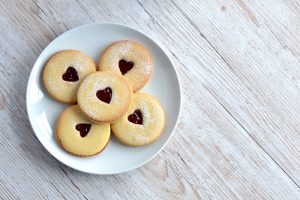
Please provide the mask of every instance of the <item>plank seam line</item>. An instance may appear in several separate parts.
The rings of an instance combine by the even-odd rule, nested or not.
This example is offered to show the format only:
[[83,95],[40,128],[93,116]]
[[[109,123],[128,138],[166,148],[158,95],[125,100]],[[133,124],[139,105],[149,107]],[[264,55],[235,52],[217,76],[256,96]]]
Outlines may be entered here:
[[152,19],[164,32],[168,35],[167,31],[157,22],[154,18],[144,7],[139,1],[140,0],[136,0],[137,2],[141,7]]
[[[192,183],[187,179],[180,174],[177,169],[173,167],[172,163],[165,160],[164,160],[168,167],[169,166],[174,172],[174,173],[181,181],[182,183],[182,179],[186,181],[195,193],[197,197],[201,200],[202,200],[202,199],[199,193]],[[165,151],[164,153],[166,154]],[[168,171],[168,168],[167,169]]]
[[[204,86],[208,92],[212,95],[223,108],[240,126],[255,142],[271,159],[291,180],[298,188],[300,188],[299,186],[286,171],[282,168],[270,154],[261,146],[249,132],[229,111],[211,92]],[[225,59],[218,51],[210,42],[202,33],[193,21],[181,10],[173,0],[171,0],[171,1],[176,7],[191,24],[201,35],[208,43],[221,58],[228,66],[232,71],[232,69],[230,65]]]
[[226,60],[219,52],[212,44],[202,33],[196,24],[183,12],[173,0],[170,0],[174,5],[183,15],[190,23],[198,32],[204,39],[214,50],[226,64],[231,70],[233,73],[234,71],[231,66]]
[[88,16],[93,23],[95,22],[89,14],[82,6],[78,4],[78,0],[74,0],[77,6],[78,7]]
[[[246,129],[229,111],[205,86],[204,87],[212,96],[222,107],[236,122],[254,141],[268,156],[289,178],[298,188],[300,188],[299,186],[291,177],[275,160],[268,152],[264,149]],[[211,43],[202,33],[193,21],[181,10],[173,0],[170,0],[174,5],[183,15],[191,24],[200,34],[205,40],[214,50],[226,64],[231,70],[233,70],[229,63],[225,60],[225,59]],[[154,18],[143,6],[139,1],[140,0],[137,0],[138,3],[145,11],[156,23],[161,29],[165,31],[162,27]],[[170,49],[168,49],[171,53],[180,63],[186,67]]]
[[[49,27],[56,37],[58,37],[58,35],[56,33],[48,23],[38,15],[39,14],[34,12],[35,15],[43,22]],[[38,3],[33,0],[32,1],[38,8],[39,9],[45,14],[46,17],[47,15],[44,11],[44,10],[37,4]]]
[[56,190],[63,198],[63,199],[67,200],[65,197],[57,188],[51,181],[50,183]]
[[286,171],[282,168],[270,154],[261,146],[249,132],[233,115],[231,113],[218,99],[214,94],[210,92],[210,90],[203,85],[204,87],[214,98],[222,107],[234,120],[247,134],[251,137],[254,141],[268,156],[280,169],[284,172],[297,187],[300,188],[299,186]]
[[69,180],[71,183],[79,192],[86,200],[88,200],[88,198],[83,194],[79,188],[71,179],[64,169],[60,166],[59,167],[63,172]]
[[283,44],[277,35],[276,35],[268,24],[266,24],[266,25],[272,34],[276,39],[280,45],[281,45],[283,49],[287,49],[295,58],[300,64],[300,61],[293,51],[286,45]]

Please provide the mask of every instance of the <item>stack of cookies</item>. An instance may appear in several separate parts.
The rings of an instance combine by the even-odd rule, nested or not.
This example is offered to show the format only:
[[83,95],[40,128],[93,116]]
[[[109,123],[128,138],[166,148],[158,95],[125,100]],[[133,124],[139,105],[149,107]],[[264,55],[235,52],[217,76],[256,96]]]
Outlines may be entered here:
[[106,147],[109,142],[111,131],[124,145],[137,146],[148,144],[156,140],[162,132],[164,125],[164,113],[158,101],[153,97],[145,93],[136,92],[148,82],[152,74],[153,68],[151,57],[147,49],[140,44],[132,41],[125,40],[116,42],[106,48],[100,57],[98,67],[95,63],[89,56],[77,50],[66,50],[58,52],[49,59],[45,66],[43,73],[43,79],[45,87],[49,95],[60,102],[74,104],[62,112],[57,122],[56,131],[56,137],[59,144],[68,152],[75,155],[84,156],[94,155],[102,151]]

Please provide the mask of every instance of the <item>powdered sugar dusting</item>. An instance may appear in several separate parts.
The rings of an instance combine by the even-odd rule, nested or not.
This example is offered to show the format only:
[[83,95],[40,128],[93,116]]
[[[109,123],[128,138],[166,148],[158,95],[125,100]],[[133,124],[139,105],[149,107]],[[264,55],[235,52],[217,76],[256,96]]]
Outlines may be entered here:
[[62,74],[69,68],[67,67],[74,67],[77,71],[80,78],[80,76],[82,71],[86,71],[89,63],[89,58],[82,54],[82,53],[75,51],[71,51],[71,52],[67,50],[68,51],[63,51],[58,53],[48,61],[47,65],[51,65],[47,67],[51,67],[50,73],[48,74],[50,78],[46,81],[49,86],[58,87],[62,87],[57,85],[63,82],[65,87],[72,87],[76,86],[80,82],[74,82],[62,81],[61,78]]
[[88,62],[87,58],[79,54],[75,54],[77,55],[73,57],[73,59],[72,64],[75,69],[79,71],[81,71],[87,67],[88,63]]
[[109,87],[107,83],[104,82],[106,81],[98,80],[94,82],[93,85],[93,91],[95,94],[98,90],[102,90],[105,89],[107,87]]
[[108,55],[107,58],[107,62],[110,63],[109,68],[113,70],[113,71],[117,71],[119,70],[118,65],[119,60],[123,58],[123,57],[127,55],[131,52],[133,47],[132,46],[129,42],[119,42],[121,43],[117,43],[112,49],[111,47],[111,51]]
[[81,71],[85,69],[86,68],[88,64],[89,58],[84,55],[81,53],[77,52],[67,53],[63,51],[61,54],[56,55],[55,59],[56,59],[55,65],[59,65],[62,66],[64,71],[69,67],[71,66],[75,68],[77,71]]
[[101,69],[113,71],[121,74],[121,71],[119,67],[119,63],[121,59],[125,60],[133,63],[133,67],[127,72],[123,75],[129,82],[132,86],[134,90],[136,90],[144,85],[147,81],[152,72],[153,66],[150,56],[147,50],[142,46],[132,41],[120,41],[115,43],[111,46],[105,51],[104,56],[101,61]]
[[148,64],[145,64],[143,68],[142,69],[142,73],[145,74],[150,74],[152,70],[152,65]]
[[[124,103],[121,98],[122,98],[122,94],[119,94],[115,88],[117,83],[117,80],[113,77],[109,75],[101,75],[100,76],[101,72],[97,72],[97,73],[91,75],[91,76],[84,80],[83,87],[85,88],[81,88],[82,91],[84,95],[84,99],[87,103],[84,105],[86,109],[85,110],[89,116],[95,119],[96,119],[105,112],[114,112],[114,108],[115,109],[117,110],[121,108]],[[112,89],[112,97],[110,103],[108,104],[98,99],[97,95],[96,95],[99,90],[103,90],[107,88],[108,87]]]
[[149,108],[148,110],[148,105],[144,102],[143,101],[139,107],[140,111],[141,110],[143,117],[143,126],[144,126],[149,123],[152,123],[153,121],[152,117],[150,115]]
[[121,42],[123,43],[119,43],[118,48],[118,52],[115,52],[120,54],[123,55],[124,55],[131,51],[133,47],[131,43],[129,42]]
[[158,119],[154,117],[156,116],[160,116],[157,114],[159,114],[157,109],[152,110],[152,114],[149,109],[149,105],[150,106],[147,102],[142,102],[138,105],[137,105],[135,109],[137,109],[141,110],[143,117],[143,123],[142,125],[138,125],[131,123],[128,124],[132,127],[126,130],[128,131],[125,134],[130,138],[130,140],[137,142],[139,144],[143,144],[148,143],[153,140],[153,135],[154,137],[157,133],[157,129],[159,124],[158,122],[156,127],[155,123],[156,125],[155,121]]
[[144,144],[150,142],[151,138],[152,140],[151,136],[149,136],[151,137],[140,134],[137,134],[131,131],[129,132],[128,133],[128,138],[129,136],[130,140],[134,140],[135,141],[139,144]]

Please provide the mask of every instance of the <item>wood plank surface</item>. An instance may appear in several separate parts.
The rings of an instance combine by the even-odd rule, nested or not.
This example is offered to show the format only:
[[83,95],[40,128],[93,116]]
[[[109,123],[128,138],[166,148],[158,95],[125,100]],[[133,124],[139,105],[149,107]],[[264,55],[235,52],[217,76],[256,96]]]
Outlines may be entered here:
[[[299,16],[300,4],[296,1],[265,0],[261,1],[231,0],[219,1],[193,0],[189,1],[171,0],[164,1],[128,0],[122,1],[56,0],[50,1],[40,0],[10,1],[0,0],[0,83],[0,120],[2,124],[0,131],[0,199],[7,199],[300,199],[300,156],[299,89],[300,77]],[[122,174],[107,176],[90,175],[73,170],[56,161],[37,140],[32,131],[27,117],[25,97],[27,80],[34,62],[45,47],[57,36],[70,29],[80,25],[94,22],[111,22],[129,25],[141,30],[162,45],[174,63],[181,79],[183,102],[182,114],[173,138],[159,155],[141,168]]]

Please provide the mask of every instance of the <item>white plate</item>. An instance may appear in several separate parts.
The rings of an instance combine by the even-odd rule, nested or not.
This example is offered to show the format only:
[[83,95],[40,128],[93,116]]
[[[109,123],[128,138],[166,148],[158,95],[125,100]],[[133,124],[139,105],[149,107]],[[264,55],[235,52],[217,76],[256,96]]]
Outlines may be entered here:
[[[124,172],[141,166],[150,160],[161,150],[171,137],[179,116],[181,104],[181,97],[180,86],[176,71],[169,58],[160,46],[144,34],[132,28],[123,25],[96,23],[81,26],[68,31],[58,37],[49,44],[40,55],[33,67],[28,81],[26,99],[28,116],[32,127],[37,137],[43,146],[58,160],[70,167],[84,172],[98,174],[112,174]],[[75,49],[83,51],[90,56],[97,62],[99,56],[106,46],[116,41],[125,39],[134,40],[144,45],[150,52],[152,56],[154,65],[154,72],[150,82],[141,90],[156,97],[160,102],[166,114],[166,122],[164,130],[159,138],[154,143],[141,147],[129,147],[120,143],[112,136],[109,144],[106,149],[99,154],[89,157],[76,157],[65,152],[57,143],[54,136],[55,123],[59,115],[68,105],[57,102],[48,96],[43,85],[41,74],[45,63],[55,52],[66,49]]]

